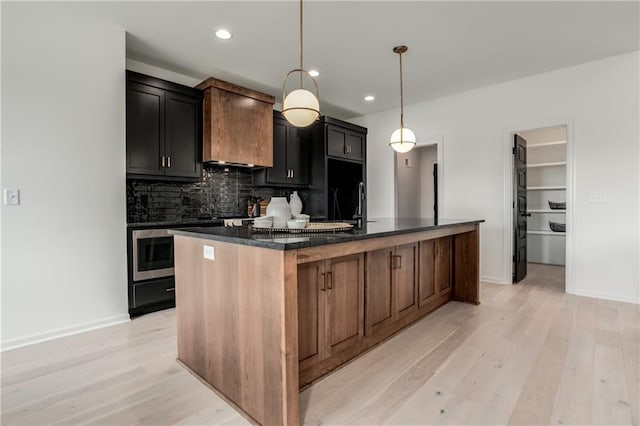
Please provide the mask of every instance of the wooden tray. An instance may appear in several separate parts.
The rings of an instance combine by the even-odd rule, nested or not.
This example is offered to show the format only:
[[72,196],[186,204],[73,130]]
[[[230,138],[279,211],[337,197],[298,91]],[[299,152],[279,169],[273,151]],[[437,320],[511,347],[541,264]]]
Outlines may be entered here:
[[280,233],[311,234],[327,232],[344,232],[352,229],[353,225],[341,222],[310,222],[306,228],[299,229],[281,228],[264,228],[252,226],[252,231],[260,233]]

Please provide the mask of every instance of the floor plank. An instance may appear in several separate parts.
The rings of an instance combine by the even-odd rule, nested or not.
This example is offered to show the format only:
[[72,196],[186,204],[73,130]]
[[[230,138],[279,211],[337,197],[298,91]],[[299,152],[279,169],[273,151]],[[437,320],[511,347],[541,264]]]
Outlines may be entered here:
[[[640,353],[640,306],[564,294],[564,267],[530,264],[527,278],[513,287],[482,283],[480,306],[452,302],[301,392],[301,417],[307,425],[382,424],[399,425],[458,424],[635,424],[639,423]],[[240,425],[249,424],[236,411],[176,363],[175,311],[169,310],[140,317],[132,322],[2,353],[1,402],[2,425],[140,425]]]

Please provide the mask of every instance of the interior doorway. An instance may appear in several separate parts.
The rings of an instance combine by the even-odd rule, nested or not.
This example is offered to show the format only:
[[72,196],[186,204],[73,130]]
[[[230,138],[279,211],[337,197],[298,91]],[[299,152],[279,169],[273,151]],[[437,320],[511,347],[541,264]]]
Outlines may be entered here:
[[567,242],[567,170],[568,157],[567,152],[567,126],[558,126],[540,129],[514,132],[513,137],[513,253],[512,281],[516,283],[523,280],[533,265],[533,270],[541,270],[536,265],[549,265],[563,269],[561,276],[565,276],[564,269],[566,264]]
[[437,169],[438,159],[438,144],[430,144],[416,147],[407,153],[396,153],[396,217],[403,218],[433,218],[437,216],[438,196],[437,192],[438,182],[438,173]]

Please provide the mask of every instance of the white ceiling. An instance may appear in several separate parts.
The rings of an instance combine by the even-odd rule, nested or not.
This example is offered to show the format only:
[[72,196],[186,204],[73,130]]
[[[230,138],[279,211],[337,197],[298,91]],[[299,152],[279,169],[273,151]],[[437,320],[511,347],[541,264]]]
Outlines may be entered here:
[[[405,104],[412,103],[640,49],[639,2],[491,2],[305,1],[305,67],[318,69],[322,75],[318,78],[323,113],[346,118],[399,107],[399,81],[398,58],[391,50],[396,44],[408,44],[409,50],[404,57],[405,75]],[[298,3],[294,1],[275,2],[265,1],[255,2],[235,1],[231,2],[140,2],[95,4],[92,9],[127,30],[127,57],[198,78],[212,76],[266,92],[280,98],[282,82],[287,71],[298,66]],[[223,26],[234,34],[230,41],[220,41],[212,33]],[[367,94],[376,95],[376,101],[369,103],[362,99]]]

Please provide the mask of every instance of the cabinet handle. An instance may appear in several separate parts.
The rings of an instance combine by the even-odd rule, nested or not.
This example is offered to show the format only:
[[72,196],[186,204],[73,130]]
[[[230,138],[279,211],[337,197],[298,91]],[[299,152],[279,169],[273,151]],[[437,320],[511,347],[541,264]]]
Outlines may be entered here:
[[351,145],[348,145],[347,148],[348,148],[348,152],[349,154],[352,153],[352,149]]
[[168,168],[171,168],[171,158],[169,155],[167,158]]
[[391,269],[396,269],[396,256],[392,254],[390,254],[390,259]]
[[161,167],[163,167],[164,169],[165,165],[165,156],[161,156]]
[[326,287],[326,274],[324,273],[322,273],[320,274],[322,278],[321,281],[321,286],[320,290],[323,291],[325,291]]
[[165,289],[165,292],[173,292],[175,291],[175,287],[171,287],[173,288],[169,288]]
[[327,288],[330,290],[333,288],[333,273],[331,272],[327,272],[328,282]]
[[291,169],[291,178],[294,178],[295,174],[295,170],[293,169]]
[[402,267],[402,257],[399,255],[395,257],[399,258],[398,259],[398,264],[397,269],[401,269]]

